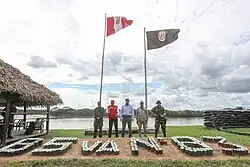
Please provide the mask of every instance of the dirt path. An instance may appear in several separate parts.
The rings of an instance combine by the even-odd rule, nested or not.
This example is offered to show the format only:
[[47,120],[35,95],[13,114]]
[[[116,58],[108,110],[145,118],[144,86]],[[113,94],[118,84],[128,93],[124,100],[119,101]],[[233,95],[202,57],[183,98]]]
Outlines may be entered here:
[[[117,143],[120,153],[119,155],[108,155],[96,156],[94,152],[92,155],[87,156],[83,156],[81,153],[81,144],[83,140],[84,139],[79,139],[77,144],[73,144],[72,148],[66,153],[64,155],[60,156],[47,157],[45,156],[35,156],[31,155],[31,152],[19,156],[11,157],[0,157],[0,163],[2,163],[8,161],[16,161],[37,160],[41,160],[53,158],[79,158],[83,159],[96,158],[114,158],[127,159],[148,160],[154,160],[152,159],[161,160],[171,159],[174,160],[225,160],[229,159],[240,158],[237,156],[228,156],[224,155],[221,150],[222,148],[223,147],[219,147],[217,144],[205,143],[210,146],[214,149],[214,153],[213,156],[195,157],[189,156],[179,151],[178,148],[171,143],[170,139],[168,139],[168,145],[166,146],[160,146],[163,150],[163,154],[161,155],[157,155],[146,150],[146,149],[139,147],[139,156],[133,156],[131,155],[130,146],[130,140],[128,139],[114,139]],[[240,157],[241,159],[249,159],[250,161],[250,153],[249,155]],[[89,143],[95,143],[93,142],[97,140],[92,139],[88,139]],[[104,142],[108,139],[103,139]],[[250,146],[248,146],[249,151],[250,150]]]

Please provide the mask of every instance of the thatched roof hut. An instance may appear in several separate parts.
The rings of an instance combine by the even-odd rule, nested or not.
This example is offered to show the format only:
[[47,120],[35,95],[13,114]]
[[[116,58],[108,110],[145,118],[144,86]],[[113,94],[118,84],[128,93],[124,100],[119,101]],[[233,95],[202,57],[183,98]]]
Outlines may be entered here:
[[34,81],[28,76],[22,73],[21,71],[0,59],[0,98],[6,99],[7,97],[11,96],[12,100],[10,101],[13,101],[22,105],[24,101],[25,102],[26,102],[28,106],[51,106],[59,104],[62,104],[62,100],[59,95],[40,84]]

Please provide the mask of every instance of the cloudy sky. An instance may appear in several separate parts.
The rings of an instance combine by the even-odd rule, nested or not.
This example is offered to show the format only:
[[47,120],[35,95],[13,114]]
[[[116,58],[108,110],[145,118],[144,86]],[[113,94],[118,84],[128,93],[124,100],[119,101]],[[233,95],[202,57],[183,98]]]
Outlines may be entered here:
[[145,0],[93,0],[89,1],[77,0],[9,0],[0,2],[0,58],[16,67],[36,81],[47,86],[61,95],[65,106],[70,106],[75,108],[94,107],[99,98],[99,90],[104,24],[104,14],[111,16],[115,15],[124,16],[135,21],[132,25],[116,34],[108,37],[106,41],[104,72],[104,83],[103,102],[105,107],[112,98],[120,105],[124,102],[124,98],[129,97],[133,105],[137,105],[140,100],[144,100],[143,41],[143,29],[152,30],[170,28],[181,28],[179,39],[170,45],[156,50],[147,51],[148,79],[148,95],[149,107],[153,106],[159,98],[165,107],[171,109],[206,109],[242,106],[250,107],[250,12],[249,8],[250,4],[249,0]]

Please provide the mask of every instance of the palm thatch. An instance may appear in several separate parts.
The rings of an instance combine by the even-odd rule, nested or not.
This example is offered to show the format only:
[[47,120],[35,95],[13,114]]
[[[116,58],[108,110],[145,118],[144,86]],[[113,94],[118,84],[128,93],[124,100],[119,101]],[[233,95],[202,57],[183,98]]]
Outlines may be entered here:
[[0,59],[0,98],[6,98],[11,95],[15,100],[15,102],[26,102],[28,106],[42,106],[62,104],[62,100],[59,95],[40,84],[34,81],[28,76],[22,73],[21,71]]

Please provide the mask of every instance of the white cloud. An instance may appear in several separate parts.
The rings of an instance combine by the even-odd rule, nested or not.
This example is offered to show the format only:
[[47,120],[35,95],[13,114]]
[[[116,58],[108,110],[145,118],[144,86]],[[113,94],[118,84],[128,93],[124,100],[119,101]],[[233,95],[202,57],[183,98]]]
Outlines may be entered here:
[[[142,86],[131,93],[131,84],[144,82],[143,59],[143,28],[150,30],[166,28],[181,28],[179,39],[170,45],[159,49],[147,52],[147,66],[148,82],[159,82],[163,85],[159,88],[149,88],[149,107],[153,106],[156,100],[161,99],[165,106],[173,109],[196,108],[194,109],[209,108],[234,107],[238,105],[248,106],[250,89],[249,85],[250,77],[249,73],[250,67],[249,61],[250,45],[250,12],[249,8],[250,0],[211,0],[207,1],[193,0],[126,0],[109,0],[105,1],[95,0],[86,2],[81,0],[11,0],[0,2],[0,58],[18,68],[23,72],[29,75],[35,80],[43,84],[48,85],[55,82],[73,84],[100,84],[101,56],[103,40],[104,14],[113,15],[121,15],[134,20],[132,25],[116,34],[107,38],[104,71],[104,84],[111,83],[129,83],[130,86],[121,87],[120,92],[108,91],[103,91],[103,101],[107,104],[112,97],[122,105],[124,97],[129,97],[134,104],[138,104],[140,100],[144,100],[144,87]],[[65,105],[77,108],[82,107],[94,107],[99,98],[99,91],[83,91],[76,88],[52,88],[62,96]]]

